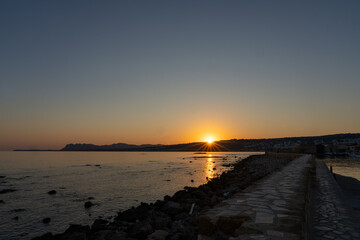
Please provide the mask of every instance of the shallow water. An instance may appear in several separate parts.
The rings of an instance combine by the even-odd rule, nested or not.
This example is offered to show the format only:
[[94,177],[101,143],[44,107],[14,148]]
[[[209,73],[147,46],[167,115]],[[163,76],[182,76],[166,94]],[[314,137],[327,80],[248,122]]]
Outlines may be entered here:
[[333,172],[344,176],[351,177],[352,177],[360,181],[360,158],[326,158],[322,159],[317,159],[326,163],[328,167],[332,166],[333,168]]
[[[197,154],[186,152],[0,152],[0,176],[6,176],[0,179],[0,191],[4,189],[13,189],[17,191],[0,194],[0,222],[0,239],[28,239],[49,232],[58,233],[62,232],[71,224],[91,224],[96,217],[112,217],[120,210],[124,210],[141,202],[153,202],[167,195],[171,195],[187,186],[199,186],[224,171],[229,170],[223,164],[231,163],[255,153],[244,153],[234,152],[203,154]],[[86,211],[84,204],[90,197],[95,205]],[[49,216],[52,221],[48,224],[43,224],[41,220]],[[56,190],[57,194],[51,195],[46,193],[51,190]],[[17,216],[18,220],[12,219]]]

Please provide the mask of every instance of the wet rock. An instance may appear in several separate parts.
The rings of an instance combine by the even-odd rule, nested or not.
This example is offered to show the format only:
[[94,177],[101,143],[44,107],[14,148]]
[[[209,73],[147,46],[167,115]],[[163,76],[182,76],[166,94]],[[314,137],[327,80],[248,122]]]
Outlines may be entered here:
[[162,209],[166,214],[171,215],[175,215],[182,212],[184,210],[180,203],[172,201],[168,201],[162,208]]
[[130,222],[133,222],[137,220],[144,220],[146,217],[146,213],[151,209],[150,205],[145,203],[141,203],[137,208],[134,208],[134,207],[123,212],[120,212],[116,218],[116,220],[122,220]]
[[101,219],[96,219],[92,225],[91,228],[92,231],[98,231],[107,229],[108,221]]
[[12,218],[15,220],[19,220],[19,218],[20,217],[16,216]]
[[88,232],[90,231],[90,227],[88,226],[84,226],[76,224],[71,224],[67,230],[66,229],[65,233],[80,232]]
[[2,200],[0,200],[0,204],[3,204],[6,203]]
[[176,201],[181,201],[185,199],[191,198],[191,194],[187,191],[185,190],[181,190],[179,191],[178,191],[173,195],[172,199]]
[[94,200],[94,197],[89,197],[86,199],[90,200]]
[[1,180],[1,178],[5,178],[6,176],[1,175],[0,178]]
[[156,210],[150,210],[147,215],[150,222],[154,229],[158,230],[159,229],[165,229],[169,227],[171,222],[171,218],[166,214],[160,211]]
[[196,190],[191,193],[191,194],[195,197],[202,200],[206,198],[207,196],[207,194],[200,190]]
[[147,238],[145,237],[153,232],[153,228],[149,222],[147,221],[139,221],[141,222],[136,222],[129,228],[130,236],[138,239],[142,239]]
[[85,201],[84,207],[87,209],[93,206],[93,203],[91,201],[87,201],[86,203]]
[[49,223],[51,220],[51,218],[47,217],[45,218],[41,221],[45,224]]
[[52,190],[48,192],[49,195],[53,195],[57,193],[55,190]]
[[215,230],[216,230],[216,226],[212,223],[210,218],[209,217],[205,215],[200,215],[198,219],[198,232],[203,235],[208,236],[212,235]]
[[161,230],[157,230],[151,234],[147,237],[147,240],[166,240],[166,239],[169,234],[167,231]]
[[4,194],[17,191],[16,189],[4,189],[0,191],[0,194]]

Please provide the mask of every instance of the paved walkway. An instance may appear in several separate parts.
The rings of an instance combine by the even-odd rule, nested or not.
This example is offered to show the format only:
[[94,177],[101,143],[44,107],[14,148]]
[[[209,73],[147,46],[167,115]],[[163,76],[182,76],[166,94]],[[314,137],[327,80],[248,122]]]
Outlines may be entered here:
[[312,155],[305,155],[296,159],[291,162],[281,170],[273,173],[250,187],[226,200],[214,208],[209,210],[205,215],[199,217],[199,234],[198,239],[259,239],[263,240],[268,239],[304,239],[304,217],[308,175],[312,160]]
[[315,188],[312,189],[311,198],[311,223],[312,227],[311,231],[313,239],[319,240],[338,239],[360,239],[360,223],[353,210],[349,206],[340,188],[329,171],[325,163],[317,162],[316,169],[316,183]]

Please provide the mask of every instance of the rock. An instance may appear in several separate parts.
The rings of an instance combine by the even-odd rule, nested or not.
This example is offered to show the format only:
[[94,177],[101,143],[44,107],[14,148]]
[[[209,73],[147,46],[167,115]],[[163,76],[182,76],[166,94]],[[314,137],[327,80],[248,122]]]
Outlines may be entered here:
[[0,191],[0,194],[3,194],[18,191],[14,189],[4,189]]
[[3,204],[6,203],[2,200],[0,200],[0,204]]
[[101,219],[96,219],[92,225],[91,228],[92,231],[98,231],[107,229],[108,221]]
[[66,229],[65,233],[80,232],[88,232],[90,231],[90,227],[88,226],[84,226],[76,224],[71,224],[67,230]]
[[209,217],[205,215],[200,215],[198,219],[198,230],[199,234],[205,235],[208,236],[212,235],[212,233],[216,230],[216,226],[212,223],[210,218]]
[[45,218],[41,221],[45,224],[49,223],[51,221],[52,220],[48,217]]
[[52,190],[48,192],[49,195],[53,195],[57,193],[55,190]]
[[86,203],[85,201],[84,207],[87,209],[93,206],[93,203],[91,201],[87,201]]
[[142,239],[147,238],[145,237],[153,232],[153,229],[151,225],[148,221],[139,221],[141,222],[136,222],[129,228],[130,234],[131,232],[130,236],[138,239]]
[[169,215],[175,215],[183,211],[184,210],[180,203],[172,201],[168,201],[162,208],[163,211]]
[[[189,194],[191,193],[185,190],[179,190],[181,191],[177,191],[173,196],[172,198],[173,202],[174,200],[178,202],[181,202],[185,200],[186,199],[192,198],[191,194]],[[192,189],[190,186],[189,189]]]
[[151,234],[147,237],[147,240],[166,240],[166,237],[170,234],[166,231],[162,230],[157,230]]
[[195,197],[201,200],[205,199],[207,196],[207,194],[200,190],[196,190],[191,193],[194,197]]
[[90,200],[94,200],[94,197],[89,197],[86,199]]
[[12,218],[15,220],[19,220],[19,218],[20,217],[16,216]]
[[5,176],[0,176],[0,179],[3,178],[7,177]]
[[165,229],[169,226],[171,222],[171,218],[166,214],[160,211],[156,210],[150,210],[147,214],[151,224],[156,230],[161,229]]
[[147,212],[151,209],[150,205],[145,203],[141,203],[137,208],[134,208],[134,207],[123,212],[120,212],[116,218],[116,220],[122,220],[130,222],[133,222],[137,220],[144,220],[146,217]]

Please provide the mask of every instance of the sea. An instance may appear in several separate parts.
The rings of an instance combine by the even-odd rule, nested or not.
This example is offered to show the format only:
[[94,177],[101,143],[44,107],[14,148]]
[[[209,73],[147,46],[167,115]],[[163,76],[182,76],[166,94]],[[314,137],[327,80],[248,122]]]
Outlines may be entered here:
[[[138,205],[142,202],[150,203],[162,199],[167,195],[171,195],[187,186],[196,187],[230,169],[230,164],[254,154],[263,154],[251,152],[212,152],[208,153],[198,152],[93,152],[29,151],[25,152],[3,151],[0,156],[0,240],[16,240],[29,239],[50,232],[55,234],[65,231],[70,224],[91,225],[96,218],[112,219],[119,212]],[[90,209],[85,209],[84,204],[89,200],[94,204]],[[43,218],[50,218],[51,222],[43,224]],[[52,195],[47,193],[53,190],[57,193]]]

